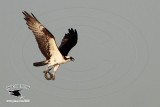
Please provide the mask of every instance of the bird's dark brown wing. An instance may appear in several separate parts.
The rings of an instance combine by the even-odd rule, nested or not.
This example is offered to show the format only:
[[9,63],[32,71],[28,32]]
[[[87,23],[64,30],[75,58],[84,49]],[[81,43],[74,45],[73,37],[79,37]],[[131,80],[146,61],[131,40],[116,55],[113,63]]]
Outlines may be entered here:
[[38,44],[39,48],[42,53],[46,58],[47,59],[49,59],[52,55],[53,52],[50,51],[58,50],[55,40],[54,36],[50,33],[50,31],[45,28],[37,19],[32,13],[30,14],[25,11],[23,12],[21,13],[23,13],[25,17],[24,19],[26,20],[26,24],[27,24],[29,29],[32,31],[35,36],[35,38]]
[[78,36],[76,29],[74,31],[72,28],[67,30],[70,32],[66,34],[65,35],[62,40],[60,47],[59,45],[59,50],[63,56],[67,56],[70,50],[77,44]]

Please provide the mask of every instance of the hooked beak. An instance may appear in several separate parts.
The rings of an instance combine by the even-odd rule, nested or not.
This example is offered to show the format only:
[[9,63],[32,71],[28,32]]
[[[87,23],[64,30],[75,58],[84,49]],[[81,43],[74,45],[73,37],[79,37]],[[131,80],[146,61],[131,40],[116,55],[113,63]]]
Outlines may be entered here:
[[71,59],[70,57],[71,61],[75,61],[75,60],[72,56]]

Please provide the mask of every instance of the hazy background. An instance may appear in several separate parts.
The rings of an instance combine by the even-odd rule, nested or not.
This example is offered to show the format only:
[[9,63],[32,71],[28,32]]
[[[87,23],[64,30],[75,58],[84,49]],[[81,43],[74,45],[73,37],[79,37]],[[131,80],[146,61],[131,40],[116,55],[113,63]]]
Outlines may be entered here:
[[[0,72],[1,70],[0,81],[0,106],[10,107],[9,106],[15,107],[20,106],[26,107],[31,106],[37,106],[41,107],[45,106],[64,107],[134,107],[159,107],[160,105],[159,98],[160,100],[160,77],[160,65],[160,56],[159,43],[160,37],[160,16],[159,12],[160,8],[160,2],[156,0],[88,0],[84,1],[80,0],[29,0],[25,1],[15,0],[14,1],[8,0],[0,0],[0,34],[1,32],[0,47],[1,54],[0,56],[1,62]],[[32,66],[33,62],[40,61],[44,59],[37,46],[37,44],[32,33],[27,27],[23,19],[24,17],[21,12],[25,10],[32,13],[39,19],[39,21],[53,33],[56,39],[58,46],[65,33],[67,33],[68,28],[73,28],[77,29],[79,35],[78,44],[68,53],[75,58],[75,62],[70,62],[64,65],[61,65],[57,72],[55,81],[47,81],[42,73],[45,67],[36,68]],[[32,101],[28,103],[6,103],[6,100],[13,99],[19,99],[9,95],[5,88],[12,84],[26,84],[30,86],[30,90],[21,90],[21,94]]]

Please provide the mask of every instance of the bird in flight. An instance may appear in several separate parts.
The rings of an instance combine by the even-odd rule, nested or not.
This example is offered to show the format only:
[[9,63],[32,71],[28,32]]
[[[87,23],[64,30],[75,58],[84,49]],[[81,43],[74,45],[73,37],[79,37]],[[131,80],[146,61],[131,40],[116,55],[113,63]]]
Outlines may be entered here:
[[10,90],[9,92],[10,94],[18,97],[21,96],[20,92],[18,92],[22,90]]
[[[38,44],[39,49],[46,59],[43,61],[33,63],[34,66],[39,67],[37,66],[42,66],[47,65],[47,69],[44,71],[45,75],[45,78],[48,80],[54,80],[55,78],[55,74],[60,65],[70,61],[74,61],[76,59],[72,58],[74,57],[68,56],[69,51],[77,44],[78,36],[76,29],[70,28],[72,29],[68,29],[68,33],[66,33],[62,40],[62,41],[59,47],[57,46],[54,35],[46,28],[42,25],[32,13],[30,14],[25,11],[21,12],[24,14],[24,18],[26,21],[26,25],[27,23],[28,27],[33,33]],[[52,73],[48,71],[52,70],[53,68],[53,72]],[[47,74],[51,75],[50,76],[49,78]]]

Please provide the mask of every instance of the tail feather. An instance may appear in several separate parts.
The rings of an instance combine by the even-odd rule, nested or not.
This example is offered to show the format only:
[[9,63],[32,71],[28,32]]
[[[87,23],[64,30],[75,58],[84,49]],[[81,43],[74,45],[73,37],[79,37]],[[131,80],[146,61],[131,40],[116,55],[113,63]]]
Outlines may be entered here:
[[33,66],[39,67],[37,66],[43,66],[48,64],[48,63],[47,59],[46,61],[37,62],[33,63]]

